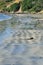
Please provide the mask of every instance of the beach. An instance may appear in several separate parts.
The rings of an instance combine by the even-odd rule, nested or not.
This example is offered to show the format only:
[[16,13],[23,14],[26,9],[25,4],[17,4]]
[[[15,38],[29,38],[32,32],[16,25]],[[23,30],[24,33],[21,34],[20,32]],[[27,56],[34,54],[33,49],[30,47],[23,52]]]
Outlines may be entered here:
[[[42,18],[43,14],[42,16],[37,15],[39,16],[36,15],[35,17],[33,14],[33,18],[29,13],[28,15],[24,14],[15,14],[10,16],[12,16],[12,18],[8,20],[5,20],[4,22],[4,26],[1,22],[0,25],[1,28],[0,33],[0,65],[43,65],[43,16]],[[3,29],[2,27],[3,25]]]

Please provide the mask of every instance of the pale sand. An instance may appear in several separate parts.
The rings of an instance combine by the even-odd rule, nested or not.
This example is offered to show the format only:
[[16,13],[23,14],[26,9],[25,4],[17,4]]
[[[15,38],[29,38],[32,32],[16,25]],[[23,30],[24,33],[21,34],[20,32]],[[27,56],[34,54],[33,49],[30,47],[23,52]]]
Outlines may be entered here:
[[[12,33],[12,35],[9,35],[11,36],[5,39],[4,38],[1,46],[0,49],[0,58],[1,56],[0,60],[0,64],[3,65],[8,65],[6,64],[14,65],[12,64],[17,65],[15,64],[19,65],[17,64],[24,65],[36,65],[34,64],[39,65],[41,65],[39,64],[43,65],[43,30],[17,30],[19,31],[15,32],[17,34]],[[28,39],[26,38],[30,38],[33,37],[33,39],[26,40]]]
[[[15,16],[14,20],[10,20],[9,22],[8,20],[8,27],[7,25],[8,29],[7,27],[4,33],[3,31],[1,35],[0,33],[0,38],[1,36],[0,41],[0,65],[43,65],[43,26],[41,28],[39,25],[39,28],[37,25],[35,29],[34,26],[36,23],[37,22],[39,22],[39,21],[35,21],[37,20],[37,18],[35,19],[34,17],[34,20],[30,18],[30,17],[26,15],[26,17],[23,15],[19,16],[21,15],[16,15],[18,16]],[[13,26],[11,28],[9,24],[11,24],[11,21],[14,23],[14,21],[18,21],[16,22],[20,21],[18,22],[21,24],[17,25],[16,26],[14,29]],[[25,29],[21,28],[24,26],[24,27],[28,27],[25,25],[26,21],[28,26],[29,26],[29,22],[31,24],[30,27],[32,28],[33,26],[33,29],[29,30],[31,29]],[[43,25],[43,22],[42,20],[41,22],[40,20],[40,25]],[[42,16],[37,15],[40,17]],[[16,27],[16,31],[15,29]]]

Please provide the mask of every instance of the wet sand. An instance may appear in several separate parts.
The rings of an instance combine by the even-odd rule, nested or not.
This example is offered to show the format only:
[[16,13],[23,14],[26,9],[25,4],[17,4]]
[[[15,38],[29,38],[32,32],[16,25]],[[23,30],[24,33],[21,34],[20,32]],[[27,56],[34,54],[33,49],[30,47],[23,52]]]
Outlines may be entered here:
[[[43,65],[43,21],[37,21],[36,19],[32,18],[28,16],[19,16],[21,15],[17,16],[18,15],[14,16],[13,15],[13,19],[6,21],[6,26],[7,27],[4,27],[5,25],[2,27],[6,28],[3,30],[3,28],[0,32],[0,65]],[[16,20],[17,23],[15,23]],[[37,22],[38,22],[37,24],[36,22]],[[40,24],[39,22],[41,22]]]

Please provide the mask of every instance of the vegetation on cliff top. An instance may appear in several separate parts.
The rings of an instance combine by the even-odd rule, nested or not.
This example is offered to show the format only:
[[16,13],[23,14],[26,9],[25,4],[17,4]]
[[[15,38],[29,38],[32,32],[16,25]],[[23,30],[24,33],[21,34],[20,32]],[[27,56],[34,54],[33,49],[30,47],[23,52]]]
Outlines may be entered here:
[[[33,12],[39,12],[43,10],[43,0],[0,0],[0,11],[2,11],[6,12],[4,11],[9,12],[13,12],[11,11],[15,12],[19,10],[21,6],[21,11],[24,12],[24,11]],[[18,3],[16,2],[19,1]]]

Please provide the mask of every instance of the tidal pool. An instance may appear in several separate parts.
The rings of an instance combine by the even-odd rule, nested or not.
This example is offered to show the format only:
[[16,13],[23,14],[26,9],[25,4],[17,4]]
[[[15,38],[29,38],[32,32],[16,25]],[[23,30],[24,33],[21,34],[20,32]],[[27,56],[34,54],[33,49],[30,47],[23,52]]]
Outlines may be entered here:
[[11,15],[12,18],[6,20],[6,19],[3,18],[4,15],[3,13],[3,16],[1,14],[0,16],[2,16],[2,17],[0,17],[4,19],[4,21],[1,20],[0,23],[0,65],[43,65],[43,22],[41,19],[40,21],[38,17],[38,19],[30,16],[28,15],[20,14],[22,15],[17,14],[19,15],[13,14],[15,15]]

